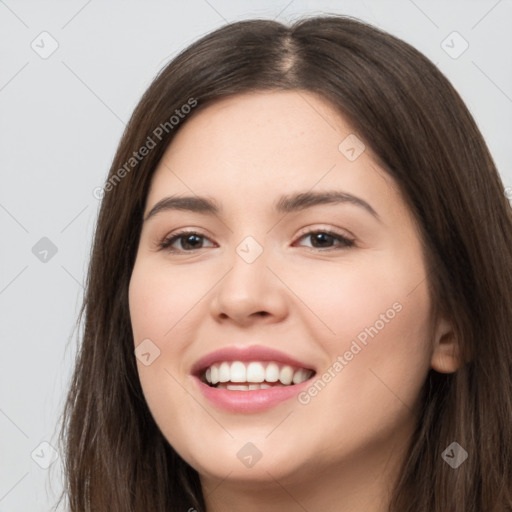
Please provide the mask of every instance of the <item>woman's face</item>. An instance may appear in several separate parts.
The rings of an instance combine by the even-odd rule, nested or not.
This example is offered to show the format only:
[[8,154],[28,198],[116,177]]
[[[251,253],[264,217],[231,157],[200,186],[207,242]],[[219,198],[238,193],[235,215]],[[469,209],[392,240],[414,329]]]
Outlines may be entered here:
[[[248,93],[216,102],[192,118],[181,128],[156,170],[147,199],[144,222],[129,291],[130,310],[141,384],[152,415],[168,442],[200,474],[204,485],[226,479],[267,482],[271,476],[284,485],[334,471],[380,475],[381,464],[401,451],[417,420],[414,410],[433,357],[434,345],[430,338],[431,312],[425,263],[417,229],[394,181],[371,159],[370,148],[362,148],[348,124],[320,97],[301,91]],[[207,378],[218,382],[215,387],[203,382]],[[183,230],[194,233],[172,239]],[[167,198],[181,198],[180,204]]]

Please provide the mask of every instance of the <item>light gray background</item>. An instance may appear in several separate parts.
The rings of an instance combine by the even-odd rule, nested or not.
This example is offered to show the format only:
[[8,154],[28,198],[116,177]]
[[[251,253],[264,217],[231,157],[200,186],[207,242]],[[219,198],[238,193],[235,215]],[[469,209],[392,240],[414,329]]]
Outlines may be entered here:
[[[456,87],[474,115],[496,161],[505,187],[512,187],[512,31],[512,0],[479,0],[453,1],[399,0],[315,1],[294,0],[252,2],[231,0],[149,1],[26,1],[0,0],[0,217],[2,240],[0,267],[0,512],[49,511],[61,487],[61,457],[45,469],[53,459],[50,445],[56,446],[57,425],[77,345],[77,333],[72,331],[82,296],[93,228],[99,204],[92,191],[103,183],[125,124],[140,97],[159,69],[183,48],[202,35],[231,21],[255,17],[292,21],[303,14],[344,13],[362,18],[408,41],[435,62]],[[31,250],[42,237],[50,238],[58,252],[43,263]],[[45,60],[31,48],[32,43],[40,52],[50,50],[51,38],[39,35],[46,30],[58,44],[57,50]],[[451,33],[456,30],[470,46],[457,58],[452,57],[463,48],[463,40]]]

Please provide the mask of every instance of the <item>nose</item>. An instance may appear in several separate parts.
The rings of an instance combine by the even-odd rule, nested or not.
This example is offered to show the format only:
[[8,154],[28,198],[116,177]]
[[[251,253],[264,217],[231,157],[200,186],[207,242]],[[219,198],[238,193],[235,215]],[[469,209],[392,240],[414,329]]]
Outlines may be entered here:
[[235,252],[231,262],[231,267],[214,289],[214,294],[211,303],[211,313],[217,322],[232,322],[242,326],[247,326],[255,322],[275,323],[284,319],[288,313],[288,301],[286,295],[286,287],[276,275],[277,273],[271,264],[270,250],[263,248],[263,252],[252,262],[239,254]]

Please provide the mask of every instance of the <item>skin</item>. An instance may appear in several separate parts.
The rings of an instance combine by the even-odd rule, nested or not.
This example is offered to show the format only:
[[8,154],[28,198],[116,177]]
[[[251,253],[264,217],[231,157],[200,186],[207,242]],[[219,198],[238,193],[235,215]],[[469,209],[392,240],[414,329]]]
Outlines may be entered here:
[[[430,367],[445,373],[457,370],[456,343],[451,324],[443,318],[434,319],[427,287],[425,264],[417,228],[394,180],[375,164],[369,147],[353,162],[337,147],[354,130],[322,97],[302,91],[248,93],[220,100],[186,121],[167,150],[152,179],[144,215],[162,198],[172,195],[210,196],[223,206],[222,216],[174,210],[162,211],[144,222],[129,290],[130,309],[135,347],[148,337],[161,353],[149,366],[137,361],[141,385],[154,419],[170,444],[200,475],[208,511],[384,511],[416,421],[419,394]],[[329,369],[365,328],[371,326],[397,302],[402,308],[306,405],[293,398],[259,413],[234,413],[215,408],[198,390],[190,374],[191,366],[202,356],[221,347],[257,345],[272,346],[317,368],[317,377]],[[273,204],[283,194],[311,191],[343,190],[364,200],[378,213],[380,221],[356,204],[323,204],[285,215],[274,211]],[[173,243],[176,253],[157,248],[159,241],[185,227],[203,236],[192,251],[183,238]],[[235,250],[248,235],[261,245],[263,253],[250,265]],[[345,248],[337,238],[319,246],[308,232],[329,229],[354,240],[355,246]],[[251,441],[263,455],[251,469],[242,464],[236,453]]]

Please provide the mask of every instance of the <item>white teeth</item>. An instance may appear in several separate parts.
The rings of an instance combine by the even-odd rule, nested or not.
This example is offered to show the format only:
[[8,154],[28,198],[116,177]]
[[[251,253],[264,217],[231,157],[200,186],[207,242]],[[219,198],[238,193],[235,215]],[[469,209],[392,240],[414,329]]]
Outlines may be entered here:
[[[295,369],[287,364],[281,367],[275,362],[264,363],[256,361],[245,363],[239,361],[229,362],[225,361],[221,363],[214,364],[205,371],[205,378],[207,382],[220,388],[238,390],[266,389],[270,387],[267,383],[275,383],[279,381],[279,384],[286,385],[299,384],[309,379],[313,373],[313,371],[302,368]],[[232,384],[226,385],[222,385],[228,382]]]
[[228,384],[220,386],[218,387],[220,388],[224,388],[228,390],[232,390],[245,391],[263,389],[267,389],[271,387],[270,385],[263,383],[259,384],[252,384],[246,385],[238,384],[236,385],[232,384]]
[[230,378],[231,382],[238,382],[242,383],[247,381],[246,374],[246,367],[241,361],[236,361],[231,364],[230,373]]
[[265,381],[270,382],[277,382],[279,379],[279,366],[275,363],[272,362],[267,365],[265,373]]
[[219,371],[217,366],[215,365],[214,364],[211,368],[211,380],[213,384],[215,384],[219,382]]
[[230,365],[228,362],[224,362],[220,365],[219,370],[219,381],[222,382],[228,382],[230,379]]
[[288,385],[292,383],[293,378],[293,374],[294,372],[292,367],[288,366],[285,366],[281,369],[279,379],[283,384]]
[[260,383],[265,380],[265,369],[261,363],[257,362],[250,362],[247,368],[247,372],[246,377],[247,382]]
[[303,369],[298,369],[300,370],[295,371],[293,377],[292,383],[294,384],[298,384],[303,382],[309,378],[309,373],[307,370]]

